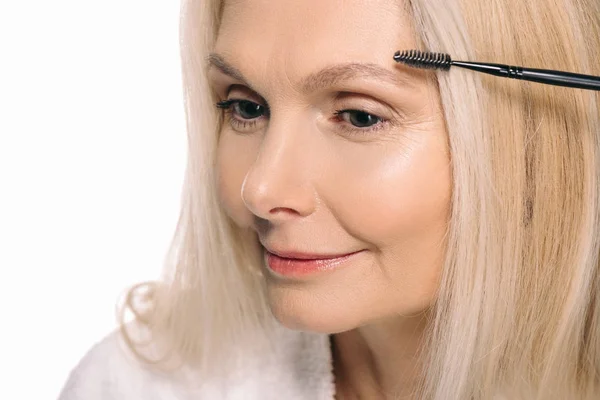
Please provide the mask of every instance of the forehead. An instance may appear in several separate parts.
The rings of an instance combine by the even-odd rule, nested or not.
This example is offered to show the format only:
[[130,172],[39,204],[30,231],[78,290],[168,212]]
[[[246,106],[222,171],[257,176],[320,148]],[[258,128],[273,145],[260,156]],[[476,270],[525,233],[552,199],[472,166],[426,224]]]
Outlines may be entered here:
[[395,66],[392,56],[396,50],[415,47],[416,42],[409,18],[401,1],[385,0],[225,0],[215,51],[234,61],[238,67],[251,74],[269,76],[273,81],[279,78],[291,81],[298,79],[315,70],[339,63],[360,62],[377,64],[393,71]]

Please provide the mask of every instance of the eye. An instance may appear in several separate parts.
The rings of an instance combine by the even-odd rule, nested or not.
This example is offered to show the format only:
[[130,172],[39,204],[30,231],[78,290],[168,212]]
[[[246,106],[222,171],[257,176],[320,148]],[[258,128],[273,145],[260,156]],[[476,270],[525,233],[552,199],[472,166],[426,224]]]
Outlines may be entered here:
[[265,121],[269,116],[270,112],[268,107],[248,100],[238,99],[229,99],[216,103],[217,107],[223,110],[229,124],[235,131],[247,133],[253,132],[263,125]]
[[217,103],[217,107],[224,109],[230,109],[233,114],[241,119],[246,120],[250,120],[258,118],[266,114],[266,108],[260,104],[247,100],[233,99],[222,101]]
[[384,119],[378,116],[359,110],[346,109],[348,110],[339,110],[335,112],[336,116],[358,128],[368,128],[384,121]]

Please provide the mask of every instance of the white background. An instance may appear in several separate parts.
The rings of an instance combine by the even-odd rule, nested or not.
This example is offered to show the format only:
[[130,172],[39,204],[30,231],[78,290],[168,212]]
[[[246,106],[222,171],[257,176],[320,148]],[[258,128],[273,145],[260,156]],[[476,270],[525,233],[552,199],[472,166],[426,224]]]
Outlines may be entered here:
[[115,306],[125,288],[136,282],[158,277],[177,218],[187,148],[183,110],[178,40],[179,1],[108,0],[0,1],[0,399],[56,399],[71,369],[94,343],[116,327]]

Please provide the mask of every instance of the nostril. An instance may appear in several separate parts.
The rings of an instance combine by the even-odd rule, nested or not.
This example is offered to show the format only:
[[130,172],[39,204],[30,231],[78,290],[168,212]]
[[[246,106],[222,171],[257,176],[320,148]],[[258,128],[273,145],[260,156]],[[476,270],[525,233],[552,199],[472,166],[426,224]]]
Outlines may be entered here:
[[299,215],[299,213],[298,211],[291,208],[285,207],[276,207],[272,209],[268,212],[272,215],[283,214],[288,214]]
[[297,169],[287,168],[273,168],[273,165],[257,164],[247,172],[241,186],[241,198],[246,208],[258,217],[272,221],[278,219],[282,221],[287,219],[307,216],[314,212],[316,207],[315,191],[305,175],[299,174]]
[[274,196],[269,189],[263,184],[255,181],[247,176],[242,185],[241,190],[241,198],[246,208],[259,217],[264,218],[269,218],[271,211],[276,203],[277,199],[272,197]]

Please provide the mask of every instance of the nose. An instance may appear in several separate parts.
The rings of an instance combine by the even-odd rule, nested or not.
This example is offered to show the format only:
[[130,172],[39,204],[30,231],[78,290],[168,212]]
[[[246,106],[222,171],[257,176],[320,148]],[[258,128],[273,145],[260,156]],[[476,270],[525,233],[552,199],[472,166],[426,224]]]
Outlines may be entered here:
[[241,190],[241,197],[247,208],[255,215],[271,222],[280,222],[296,218],[306,217],[315,211],[317,201],[317,197],[311,177],[311,166],[314,165],[311,156],[309,135],[296,129],[283,126],[274,124],[272,119],[269,127],[264,134],[258,155],[246,174]]

